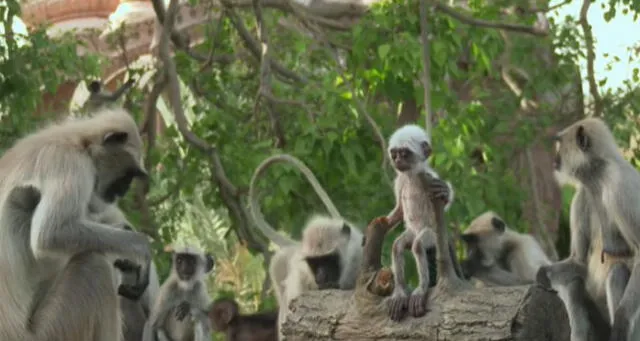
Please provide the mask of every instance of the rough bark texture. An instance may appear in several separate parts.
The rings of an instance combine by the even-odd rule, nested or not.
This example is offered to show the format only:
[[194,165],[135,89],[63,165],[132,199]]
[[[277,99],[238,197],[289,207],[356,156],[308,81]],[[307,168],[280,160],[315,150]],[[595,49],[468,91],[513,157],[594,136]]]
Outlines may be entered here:
[[283,332],[287,341],[318,340],[425,340],[429,341],[444,340],[501,340],[534,341],[570,341],[570,329],[564,306],[557,296],[534,286],[519,286],[517,287],[503,287],[483,288],[463,291],[454,297],[440,297],[437,301],[430,303],[430,311],[422,318],[407,318],[399,323],[394,323],[388,319],[384,313],[367,314],[357,310],[353,291],[326,290],[306,293],[291,303],[289,315],[283,326]]

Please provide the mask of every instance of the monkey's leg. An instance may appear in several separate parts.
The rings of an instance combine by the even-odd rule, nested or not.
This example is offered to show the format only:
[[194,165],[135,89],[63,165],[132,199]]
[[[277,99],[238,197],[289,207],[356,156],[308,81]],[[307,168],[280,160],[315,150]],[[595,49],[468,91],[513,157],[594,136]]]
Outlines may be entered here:
[[640,263],[636,261],[631,272],[631,275],[628,283],[614,316],[609,341],[626,341],[629,335],[637,334],[631,328],[633,325],[633,329],[637,329],[639,324],[632,321],[638,318],[638,310],[640,306]]
[[394,274],[394,290],[391,296],[387,301],[388,313],[391,320],[395,321],[399,321],[404,317],[408,304],[408,290],[405,277],[405,271],[404,251],[410,246],[414,239],[415,235],[411,230],[405,230],[394,242],[392,248],[392,270]]
[[81,253],[72,257],[67,265],[57,277],[34,313],[32,320],[33,332],[37,341],[112,341],[120,339],[121,325],[117,291],[114,281],[114,271],[112,265],[102,254],[94,253]]
[[429,285],[429,263],[426,254],[426,248],[432,248],[435,244],[435,235],[432,230],[428,228],[425,228],[418,233],[412,244],[411,249],[415,259],[419,276],[419,283],[410,296],[408,303],[408,311],[411,316],[416,317],[423,316],[426,312],[426,301]]
[[611,267],[607,276],[606,283],[606,298],[610,318],[613,325],[615,313],[619,305],[629,281],[630,275],[629,269],[624,262],[616,262]]
[[459,278],[464,279],[464,275],[463,274],[461,265],[459,261],[458,260],[455,250],[455,245],[452,239],[449,239],[449,253],[453,263],[455,272]]

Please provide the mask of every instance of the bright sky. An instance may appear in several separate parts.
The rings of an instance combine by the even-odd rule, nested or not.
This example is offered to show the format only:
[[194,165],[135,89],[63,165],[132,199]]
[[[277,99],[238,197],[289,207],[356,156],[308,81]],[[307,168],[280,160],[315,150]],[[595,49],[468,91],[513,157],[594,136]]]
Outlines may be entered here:
[[[588,15],[588,19],[592,27],[592,31],[596,40],[595,46],[596,58],[594,68],[597,81],[605,78],[609,79],[603,88],[612,89],[621,87],[624,80],[631,80],[633,67],[640,67],[640,61],[636,61],[631,65],[628,60],[631,52],[627,49],[640,42],[640,21],[634,21],[631,14],[623,15],[621,6],[617,8],[616,17],[607,23],[603,16],[606,10],[601,8],[604,0],[599,0],[591,4]],[[557,23],[561,22],[568,14],[578,19],[583,0],[574,0],[569,4],[550,14]],[[620,57],[620,62],[616,63],[610,71],[606,71],[606,65],[614,55]],[[581,67],[583,78],[586,77],[586,60],[581,60]],[[586,80],[583,84],[584,93],[589,94]],[[558,4],[560,0],[552,0],[551,5]],[[605,52],[609,54],[609,58],[604,57]],[[634,58],[640,60],[640,54]]]

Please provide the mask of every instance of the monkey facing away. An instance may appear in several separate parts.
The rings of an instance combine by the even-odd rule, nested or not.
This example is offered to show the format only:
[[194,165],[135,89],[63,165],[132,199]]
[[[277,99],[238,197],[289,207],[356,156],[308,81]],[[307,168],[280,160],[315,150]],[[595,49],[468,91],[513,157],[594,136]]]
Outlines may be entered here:
[[[290,302],[306,291],[328,289],[339,289],[348,290],[354,288],[362,261],[362,247],[363,235],[361,231],[343,219],[335,206],[310,170],[299,160],[291,155],[279,154],[266,159],[258,166],[251,180],[249,195],[252,216],[260,231],[279,247],[270,262],[269,275],[275,291],[279,306],[278,324],[281,325],[285,322]],[[256,191],[256,181],[268,167],[277,162],[285,162],[293,164],[305,175],[331,214],[331,217],[317,215],[310,218],[303,229],[302,241],[298,242],[278,233],[267,223],[259,209]]]
[[[203,277],[214,269],[215,262],[212,256],[204,253],[192,247],[187,247],[174,250],[172,256],[173,262],[170,277],[161,285],[159,293],[145,327],[143,341],[160,341],[164,340],[175,341],[202,341],[211,339],[209,323],[206,314],[197,313],[207,309],[210,300]],[[200,338],[196,337],[199,328],[201,328]],[[192,319],[186,319],[186,315],[192,315]]]
[[[46,127],[19,140],[0,157],[0,207],[6,205],[11,189],[23,184],[32,186],[40,192],[40,202],[36,208],[30,225],[8,223],[14,219],[9,210],[2,215],[0,229],[0,320],[0,340],[50,340],[55,341],[116,340],[121,332],[117,296],[122,290],[142,293],[148,282],[148,270],[151,257],[149,241],[145,235],[116,228],[89,220],[87,213],[89,204],[94,196],[107,203],[112,203],[127,192],[134,178],[145,177],[146,173],[141,163],[141,139],[135,122],[127,112],[121,109],[100,110],[91,117],[73,119]],[[113,265],[113,259],[127,260],[139,265],[144,276],[138,276],[140,282],[131,286],[116,286],[117,280]]]
[[473,276],[489,284],[499,285],[503,286],[529,284],[534,282],[537,273],[540,266],[552,264],[533,236],[516,232],[510,229],[501,217],[490,210],[474,219],[469,226],[463,233],[461,237],[467,248],[467,260],[462,264],[467,276]]
[[219,332],[226,333],[226,341],[277,341],[277,322],[278,312],[267,312],[244,315],[240,315],[238,305],[235,300],[228,298],[219,299],[212,303],[209,309],[208,315],[214,330]]
[[82,110],[86,112],[91,112],[105,106],[109,106],[116,102],[120,97],[130,90],[136,81],[133,79],[129,79],[114,92],[112,93],[104,89],[102,83],[99,81],[92,81],[87,86],[90,94],[88,99],[83,105]]
[[[640,330],[638,323],[640,304],[640,267],[638,248],[640,244],[640,176],[637,171],[622,155],[610,130],[602,120],[595,118],[587,118],[574,123],[556,135],[556,149],[555,168],[560,180],[579,185],[580,189],[584,188],[592,210],[596,213],[601,234],[602,248],[601,263],[612,257],[613,263],[610,267],[605,281],[607,303],[612,319],[612,330],[609,341],[627,340],[631,337],[639,336]],[[630,273],[627,265],[633,262]]]
[[568,315],[571,331],[571,341],[595,341],[606,340],[610,333],[610,326],[598,308],[585,289],[585,283],[587,272],[586,266],[573,260],[569,260],[549,265],[541,266],[536,277],[537,283],[545,289],[554,291],[563,302]]
[[[450,183],[440,180],[438,175],[429,165],[427,161],[432,152],[430,136],[418,125],[405,125],[394,132],[390,137],[388,151],[397,175],[395,181],[394,190],[396,205],[386,218],[393,227],[404,220],[405,230],[394,242],[392,248],[392,270],[394,274],[395,287],[391,297],[388,301],[389,316],[392,320],[397,321],[403,318],[406,308],[411,316],[417,317],[426,314],[426,299],[429,287],[429,265],[426,250],[435,247],[442,247],[446,250],[450,249],[450,245],[436,245],[437,237],[435,230],[436,226],[434,208],[432,202],[432,197],[446,201],[445,212],[449,208],[454,198],[454,191]],[[404,270],[404,253],[405,249],[410,249],[415,258],[419,277],[418,285],[409,296]],[[429,188],[425,188],[423,173],[433,178],[429,183]]]

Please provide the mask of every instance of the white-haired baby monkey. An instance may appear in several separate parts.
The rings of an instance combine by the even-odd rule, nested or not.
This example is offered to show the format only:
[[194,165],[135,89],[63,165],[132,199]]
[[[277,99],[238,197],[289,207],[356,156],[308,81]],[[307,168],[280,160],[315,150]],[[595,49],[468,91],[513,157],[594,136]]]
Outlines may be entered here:
[[[116,288],[113,259],[129,260],[148,271],[151,254],[148,237],[140,233],[118,229],[91,220],[87,213],[92,196],[110,204],[127,193],[134,178],[147,176],[141,161],[142,143],[136,123],[125,110],[112,109],[99,111],[90,117],[69,120],[46,127],[17,141],[0,159],[0,206],[6,205],[9,195],[15,186],[30,185],[40,192],[41,199],[33,214],[30,226],[17,226],[8,222],[13,218],[4,211],[0,228],[0,340],[116,340],[121,329],[117,301],[118,292],[124,287]],[[144,292],[146,283],[138,288],[128,287],[133,291]],[[34,305],[32,299],[39,296]]]
[[[290,302],[306,291],[326,289],[353,289],[362,261],[363,233],[341,218],[337,209],[308,167],[294,156],[281,154],[267,158],[257,168],[251,180],[249,193],[251,213],[257,226],[279,249],[270,261],[269,275],[274,287],[279,306],[278,326],[285,322]],[[267,223],[259,209],[255,185],[257,180],[268,167],[277,162],[284,162],[292,164],[302,171],[333,217],[317,215],[308,220],[303,230],[302,240],[298,242],[278,233]]]
[[463,233],[461,237],[467,248],[467,259],[461,263],[466,276],[472,276],[490,285],[506,286],[533,283],[539,268],[544,265],[549,265],[551,262],[533,236],[516,232],[510,229],[501,217],[490,210],[474,219],[469,226]]
[[[211,339],[209,322],[206,312],[210,302],[203,276],[213,270],[215,262],[211,254],[205,254],[192,247],[186,247],[173,251],[172,256],[173,262],[170,276],[162,285],[156,301],[154,305],[144,331],[143,341],[202,341]],[[192,314],[191,319],[186,319],[186,316]],[[198,328],[201,332],[198,338]]]
[[536,277],[537,283],[545,289],[555,292],[563,302],[568,315],[571,331],[571,341],[599,341],[607,339],[611,330],[610,326],[596,305],[587,292],[585,287],[585,283],[587,275],[587,270],[586,266],[571,259],[568,261],[558,262],[554,264],[540,267]]
[[[595,118],[587,118],[574,123],[556,135],[556,148],[555,169],[560,181],[576,185],[579,190],[584,189],[590,208],[595,212],[601,234],[602,249],[601,262],[610,258],[614,261],[606,275],[606,291],[607,303],[612,319],[612,331],[609,341],[624,341],[640,332],[638,320],[640,313],[640,266],[638,250],[640,246],[640,174],[622,155],[610,130],[602,120]],[[633,266],[630,274],[627,266],[628,258],[633,258]],[[592,236],[586,236],[587,241],[594,243],[593,239],[587,239]],[[593,268],[589,261],[589,272]]]
[[[410,315],[416,317],[424,315],[426,311],[426,299],[429,287],[429,262],[425,250],[435,247],[443,247],[441,251],[449,249],[448,255],[451,256],[450,245],[436,245],[437,236],[434,230],[437,226],[432,198],[446,201],[445,210],[446,212],[454,199],[454,191],[450,183],[440,180],[439,176],[429,165],[427,161],[432,151],[430,136],[420,127],[416,125],[405,125],[394,132],[389,139],[388,152],[397,174],[394,187],[396,206],[387,216],[388,223],[393,226],[404,220],[405,230],[394,242],[392,249],[392,270],[394,274],[395,289],[388,301],[389,316],[392,320],[397,321],[402,319],[407,308]],[[405,277],[404,266],[404,250],[410,248],[416,260],[419,279],[418,285],[409,296]],[[429,188],[425,188],[423,175],[426,173],[435,180],[429,182]]]

